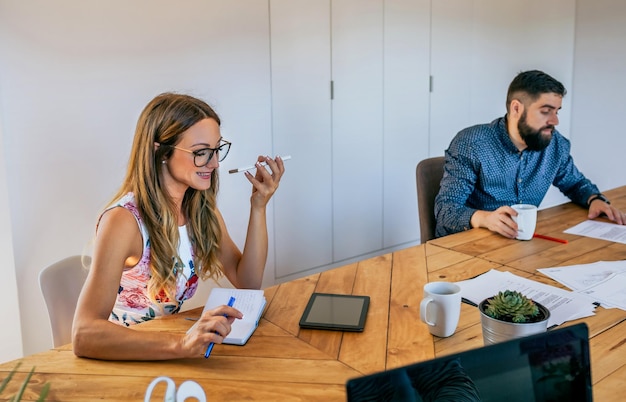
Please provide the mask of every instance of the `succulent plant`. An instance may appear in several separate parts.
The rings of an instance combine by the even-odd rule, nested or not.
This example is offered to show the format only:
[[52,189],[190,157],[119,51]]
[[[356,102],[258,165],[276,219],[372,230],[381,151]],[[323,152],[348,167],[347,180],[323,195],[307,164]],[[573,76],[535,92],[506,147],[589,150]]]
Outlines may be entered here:
[[501,292],[488,300],[488,304],[485,308],[485,313],[492,318],[515,323],[523,323],[531,321],[540,314],[539,308],[533,301],[517,291],[505,290],[507,291]]

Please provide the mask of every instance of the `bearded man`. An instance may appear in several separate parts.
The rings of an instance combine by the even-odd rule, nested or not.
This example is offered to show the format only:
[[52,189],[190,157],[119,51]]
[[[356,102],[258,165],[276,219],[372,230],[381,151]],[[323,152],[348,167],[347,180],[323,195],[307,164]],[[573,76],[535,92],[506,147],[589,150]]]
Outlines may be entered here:
[[566,90],[560,82],[542,71],[533,70],[519,73],[509,85],[506,102],[507,114],[490,123],[473,126],[460,131],[452,141],[445,153],[444,173],[435,202],[436,238],[476,227],[483,227],[509,238],[517,237],[517,225],[513,218],[518,213],[510,207],[515,204],[531,204],[539,206],[550,186],[554,186],[575,203],[589,209],[588,218],[593,219],[603,214],[612,221],[622,225],[626,224],[626,215],[612,206],[599,189],[578,170],[570,154],[570,142],[555,129],[559,122],[558,115]]

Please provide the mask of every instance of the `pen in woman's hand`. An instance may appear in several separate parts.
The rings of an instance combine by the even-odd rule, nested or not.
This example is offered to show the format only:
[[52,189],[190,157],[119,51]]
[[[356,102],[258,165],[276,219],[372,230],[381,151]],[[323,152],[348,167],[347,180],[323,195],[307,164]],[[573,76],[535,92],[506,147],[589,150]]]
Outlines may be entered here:
[[[229,174],[238,173],[238,172],[242,172],[254,169],[258,166],[254,165],[251,165],[253,166],[250,166],[234,169],[229,170]],[[290,160],[292,156],[288,155],[285,155],[287,156],[282,156],[281,158],[283,161]],[[261,162],[260,164],[261,166],[265,166],[268,164],[265,162]]]
[[[211,353],[214,346],[214,342],[211,342],[208,346],[204,357],[207,358],[209,357]],[[231,296],[227,305],[230,307],[232,307],[233,306],[235,301],[235,297]],[[227,317],[226,313],[225,315],[224,313],[224,317]]]

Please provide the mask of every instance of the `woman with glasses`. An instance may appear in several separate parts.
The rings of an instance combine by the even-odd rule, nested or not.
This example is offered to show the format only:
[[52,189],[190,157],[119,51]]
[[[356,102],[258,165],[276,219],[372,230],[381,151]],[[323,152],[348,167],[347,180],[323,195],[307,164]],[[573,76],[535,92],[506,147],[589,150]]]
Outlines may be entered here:
[[[260,288],[267,255],[268,244],[266,220],[266,205],[278,187],[284,168],[281,158],[259,157],[255,175],[244,172],[252,186],[250,219],[244,248],[242,253],[230,237],[216,204],[219,164],[228,154],[231,144],[221,137],[219,116],[204,102],[188,95],[166,93],[158,96],[145,107],[138,121],[125,180],[97,223],[91,267],[77,305],[73,328],[73,349],[77,356],[118,360],[157,360],[178,358],[203,357],[209,343],[220,343],[230,331],[230,324],[242,314],[232,307],[224,306],[204,313],[191,333],[183,334],[132,331],[126,327],[161,316],[178,312],[185,301],[194,295],[199,281],[224,276],[237,288]],[[268,169],[261,166],[264,161]]]

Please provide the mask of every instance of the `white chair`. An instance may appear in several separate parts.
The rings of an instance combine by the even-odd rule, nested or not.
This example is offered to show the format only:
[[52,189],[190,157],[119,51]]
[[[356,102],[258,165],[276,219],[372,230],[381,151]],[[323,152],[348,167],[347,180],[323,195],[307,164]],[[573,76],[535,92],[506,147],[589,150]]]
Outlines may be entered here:
[[87,270],[84,266],[89,266],[91,262],[91,258],[87,256],[74,255],[52,264],[41,271],[39,275],[39,283],[48,311],[52,331],[54,348],[71,342],[71,334],[73,318],[80,292],[87,276]]

